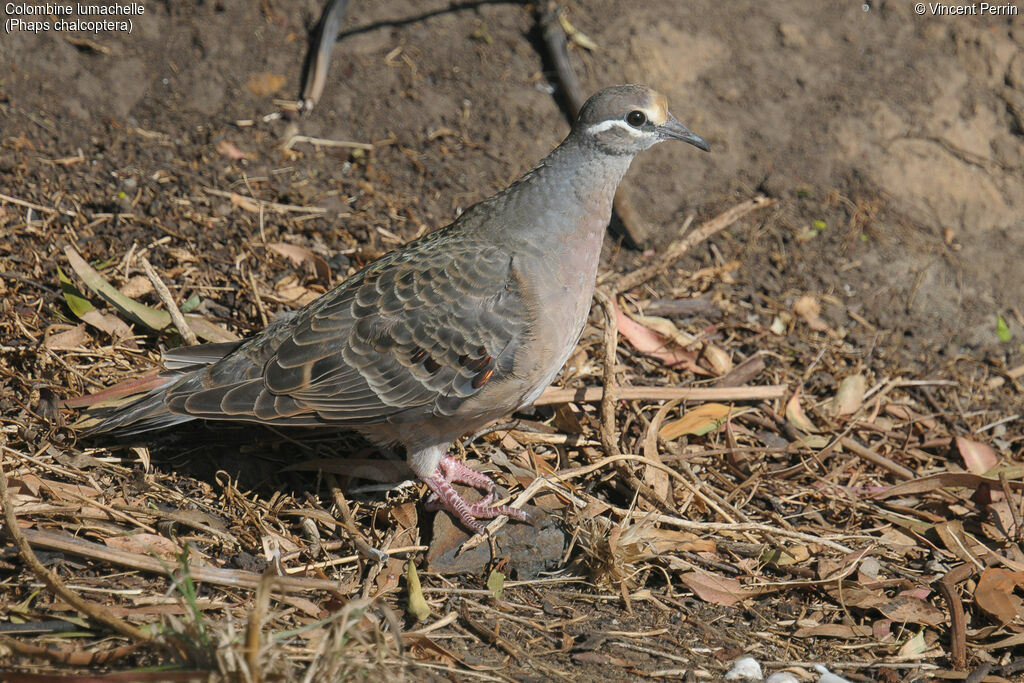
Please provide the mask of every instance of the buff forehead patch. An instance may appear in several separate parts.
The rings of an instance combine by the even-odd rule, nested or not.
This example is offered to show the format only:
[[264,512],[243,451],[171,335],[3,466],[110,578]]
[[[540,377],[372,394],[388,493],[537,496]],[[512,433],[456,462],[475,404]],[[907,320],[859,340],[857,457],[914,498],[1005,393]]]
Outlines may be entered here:
[[655,125],[663,125],[668,119],[668,112],[667,101],[665,97],[659,93],[653,93],[653,97],[651,102],[647,107],[646,112],[650,121]]

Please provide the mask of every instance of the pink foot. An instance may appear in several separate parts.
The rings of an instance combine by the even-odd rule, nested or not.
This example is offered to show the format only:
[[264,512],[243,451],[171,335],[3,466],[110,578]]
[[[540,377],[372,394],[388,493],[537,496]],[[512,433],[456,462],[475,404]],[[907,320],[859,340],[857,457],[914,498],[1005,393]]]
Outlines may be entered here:
[[[504,515],[517,520],[526,522],[530,519],[524,511],[506,505],[496,506],[491,505],[496,493],[496,487],[493,481],[486,475],[473,470],[450,455],[445,455],[430,479],[424,480],[433,495],[427,501],[428,506],[442,508],[454,515],[463,525],[477,533],[484,533],[484,526],[476,520],[489,519]],[[468,503],[452,486],[453,482],[468,485],[481,490],[486,490],[487,494],[482,500],[475,503]]]

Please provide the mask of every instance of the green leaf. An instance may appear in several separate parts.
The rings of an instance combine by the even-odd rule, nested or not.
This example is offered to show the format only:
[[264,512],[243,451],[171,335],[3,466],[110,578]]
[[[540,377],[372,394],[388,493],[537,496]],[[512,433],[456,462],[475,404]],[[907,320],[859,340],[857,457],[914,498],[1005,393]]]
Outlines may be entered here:
[[492,570],[487,581],[487,586],[496,600],[501,600],[503,594],[505,577],[504,573],[496,570]]
[[422,621],[428,618],[431,614],[431,610],[424,597],[414,562],[410,558],[407,568],[407,585],[408,595],[407,610],[408,614],[418,621]]
[[188,313],[194,310],[198,307],[201,302],[201,298],[198,294],[194,294],[180,306],[181,313]]
[[815,229],[819,231],[824,231],[827,227],[827,223],[823,220],[819,219],[813,221],[812,224]]
[[81,319],[84,314],[95,309],[93,305],[85,298],[81,291],[77,288],[63,271],[58,267],[57,269],[62,291],[66,302],[70,310],[77,318]]
[[996,334],[1000,341],[1006,343],[1011,340],[1012,335],[1006,320],[1001,315],[997,315]]

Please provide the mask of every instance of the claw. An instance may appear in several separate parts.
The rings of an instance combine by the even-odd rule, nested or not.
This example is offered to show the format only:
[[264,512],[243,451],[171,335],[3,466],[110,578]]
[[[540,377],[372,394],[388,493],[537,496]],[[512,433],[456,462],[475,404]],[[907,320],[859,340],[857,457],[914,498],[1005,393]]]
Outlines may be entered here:
[[[488,476],[472,469],[450,455],[445,455],[431,478],[424,481],[433,494],[427,500],[428,509],[444,509],[451,513],[466,527],[477,533],[484,533],[484,527],[477,519],[490,519],[503,515],[519,521],[529,521],[529,516],[522,510],[505,505],[493,506],[497,487]],[[468,503],[452,486],[453,482],[468,485],[488,492],[483,499],[475,503]]]

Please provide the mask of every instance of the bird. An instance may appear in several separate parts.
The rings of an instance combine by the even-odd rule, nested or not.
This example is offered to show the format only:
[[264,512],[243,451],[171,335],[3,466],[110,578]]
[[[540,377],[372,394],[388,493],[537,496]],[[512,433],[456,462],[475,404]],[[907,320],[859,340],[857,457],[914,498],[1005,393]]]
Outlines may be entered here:
[[[466,209],[454,221],[379,258],[298,311],[278,318],[257,334],[240,341],[183,347],[167,352],[161,384],[128,404],[109,410],[86,434],[135,435],[193,420],[249,422],[272,425],[352,429],[385,448],[403,446],[409,467],[431,492],[427,503],[447,510],[470,531],[483,532],[482,521],[504,515],[526,523],[529,515],[516,507],[494,504],[497,489],[490,477],[471,468],[447,452],[455,440],[534,402],[556,377],[579,340],[590,311],[604,233],[611,216],[613,195],[635,156],[661,141],[680,140],[708,152],[709,145],[669,113],[665,96],[644,85],[630,84],[602,88],[586,101],[565,140],[509,187]],[[487,493],[479,502],[466,501],[452,484],[464,484]]]

